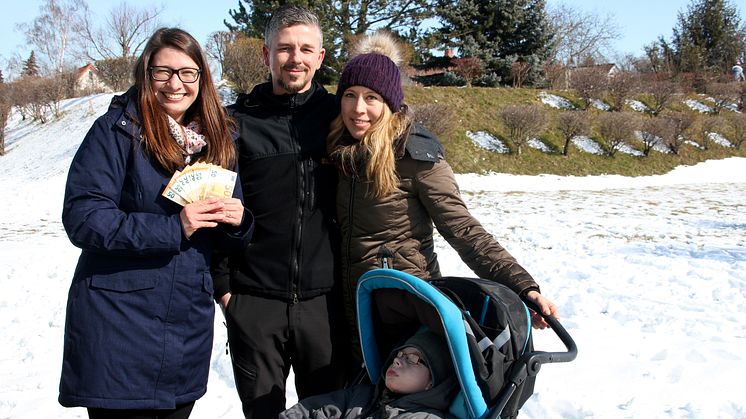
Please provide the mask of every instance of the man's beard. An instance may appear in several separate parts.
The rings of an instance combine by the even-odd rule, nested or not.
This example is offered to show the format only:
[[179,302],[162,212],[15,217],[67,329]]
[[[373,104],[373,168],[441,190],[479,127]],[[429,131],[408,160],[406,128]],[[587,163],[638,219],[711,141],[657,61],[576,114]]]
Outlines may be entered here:
[[286,81],[284,77],[282,77],[278,80],[278,84],[289,94],[293,94],[297,93],[303,89],[307,84],[305,76],[308,73],[304,73],[301,75],[296,77],[289,81]]

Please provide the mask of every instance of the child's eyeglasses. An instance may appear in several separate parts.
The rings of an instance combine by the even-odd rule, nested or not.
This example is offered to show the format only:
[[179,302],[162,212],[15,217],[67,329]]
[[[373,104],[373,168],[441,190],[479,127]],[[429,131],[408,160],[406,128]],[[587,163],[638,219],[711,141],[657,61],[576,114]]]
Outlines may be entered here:
[[420,355],[413,353],[404,353],[403,351],[399,351],[396,356],[396,358],[402,359],[409,365],[415,365],[420,364],[427,367],[427,365]]

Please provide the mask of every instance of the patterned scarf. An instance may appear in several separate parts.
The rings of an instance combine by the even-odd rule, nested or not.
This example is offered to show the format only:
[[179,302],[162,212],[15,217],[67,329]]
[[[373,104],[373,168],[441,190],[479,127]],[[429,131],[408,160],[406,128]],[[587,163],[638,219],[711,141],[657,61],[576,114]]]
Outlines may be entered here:
[[192,161],[192,156],[200,152],[205,145],[207,144],[205,135],[201,135],[201,125],[196,121],[192,121],[186,126],[182,126],[170,116],[167,115],[170,134],[181,148],[185,158],[185,163],[188,164]]

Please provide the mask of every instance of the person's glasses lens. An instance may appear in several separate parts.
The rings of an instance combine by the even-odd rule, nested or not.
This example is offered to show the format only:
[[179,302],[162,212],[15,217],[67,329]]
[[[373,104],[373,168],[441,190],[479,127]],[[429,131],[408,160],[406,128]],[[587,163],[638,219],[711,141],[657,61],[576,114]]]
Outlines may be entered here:
[[185,83],[192,83],[197,81],[199,77],[200,71],[199,69],[189,68],[173,69],[166,67],[155,66],[150,68],[151,76],[155,81],[169,81],[172,77],[174,73],[177,73],[178,78]]
[[170,68],[164,67],[151,67],[151,76],[154,80],[161,81],[165,81],[169,80],[172,76],[173,72]]
[[412,365],[421,364],[426,366],[425,362],[421,359],[419,355],[412,353],[404,353],[400,351],[400,352],[397,353],[397,358],[404,359],[405,361],[408,365]]
[[187,68],[183,69],[179,69],[178,75],[182,82],[189,83],[195,82],[198,78],[200,72],[196,69],[192,69]]

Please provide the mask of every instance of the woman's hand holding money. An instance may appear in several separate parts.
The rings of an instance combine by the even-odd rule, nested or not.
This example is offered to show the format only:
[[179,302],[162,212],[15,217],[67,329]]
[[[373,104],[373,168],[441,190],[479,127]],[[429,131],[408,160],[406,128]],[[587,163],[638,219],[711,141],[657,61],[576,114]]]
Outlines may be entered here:
[[227,217],[224,210],[225,206],[225,199],[211,198],[200,200],[192,203],[186,204],[180,213],[180,217],[183,231],[186,237],[190,238],[194,232],[201,228],[211,228],[217,226],[217,222],[221,222]]
[[180,217],[184,234],[189,239],[193,233],[200,228],[211,228],[217,226],[217,223],[223,223],[235,226],[239,226],[243,220],[244,208],[240,200],[236,198],[209,198],[186,204],[180,213]]
[[242,203],[239,199],[235,198],[228,198],[224,199],[223,198],[224,206],[223,210],[224,218],[219,221],[233,226],[239,226],[243,220],[244,210]]

